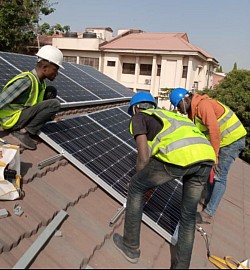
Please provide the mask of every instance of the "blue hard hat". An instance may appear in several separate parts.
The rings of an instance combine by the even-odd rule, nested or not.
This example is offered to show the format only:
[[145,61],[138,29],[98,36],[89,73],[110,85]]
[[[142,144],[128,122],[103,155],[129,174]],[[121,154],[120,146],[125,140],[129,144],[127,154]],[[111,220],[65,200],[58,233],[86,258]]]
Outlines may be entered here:
[[132,98],[130,102],[128,110],[128,114],[132,115],[132,107],[137,104],[140,103],[144,102],[148,102],[154,104],[156,108],[157,106],[157,104],[154,98],[150,93],[141,91],[141,92],[136,93]]
[[179,103],[185,96],[185,95],[189,93],[186,89],[182,88],[177,88],[173,90],[172,90],[169,96],[171,104],[173,104],[174,107],[177,107]]

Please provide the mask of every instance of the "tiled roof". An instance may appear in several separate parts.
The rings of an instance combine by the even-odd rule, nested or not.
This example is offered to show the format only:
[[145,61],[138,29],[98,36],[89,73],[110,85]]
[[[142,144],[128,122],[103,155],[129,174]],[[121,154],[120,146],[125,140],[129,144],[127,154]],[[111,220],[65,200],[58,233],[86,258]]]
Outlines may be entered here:
[[100,49],[105,50],[138,50],[143,51],[141,50],[164,51],[180,51],[199,52],[207,57],[213,58],[208,53],[201,49],[196,46],[192,45],[189,41],[186,33],[175,33],[145,32],[135,33],[131,33],[114,39],[102,46],[100,46]]
[[[170,267],[173,247],[159,235],[144,223],[142,223],[141,238],[141,257],[138,264],[132,264],[126,261],[113,245],[111,240],[114,232],[123,233],[124,216],[122,216],[114,226],[110,228],[109,223],[121,206],[114,198],[69,162],[64,159],[42,169],[37,168],[40,162],[58,154],[44,142],[40,140],[36,151],[23,150],[21,154],[21,170],[23,178],[23,190],[25,195],[22,199],[14,201],[0,201],[0,209],[6,208],[10,214],[8,217],[0,219],[0,268],[12,268],[36,240],[59,211],[64,209],[69,215],[57,229],[62,233],[61,237],[52,236],[29,265],[29,269],[46,268],[61,268],[65,269],[84,268],[110,269],[127,268],[149,268],[166,269]],[[213,224],[201,226],[208,233],[211,254],[223,257],[227,255],[235,256],[239,260],[249,258],[250,250],[250,184],[249,180],[250,166],[238,158],[230,170],[227,190],[215,217]],[[216,269],[207,259],[205,241],[197,230],[191,264],[191,268]],[[0,131],[0,137],[12,143],[16,143],[14,139],[4,131]],[[17,204],[22,207],[24,213],[20,216],[14,215],[13,208]]]

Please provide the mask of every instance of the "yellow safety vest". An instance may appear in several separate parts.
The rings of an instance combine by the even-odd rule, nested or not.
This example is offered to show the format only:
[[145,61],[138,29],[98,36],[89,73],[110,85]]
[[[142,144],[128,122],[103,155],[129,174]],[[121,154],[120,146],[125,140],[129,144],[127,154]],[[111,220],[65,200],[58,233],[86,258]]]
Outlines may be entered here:
[[[28,98],[24,104],[9,104],[3,107],[0,111],[0,123],[3,129],[9,129],[13,127],[17,122],[23,109],[28,106],[33,106],[38,103],[42,101],[43,101],[46,85],[45,81],[44,81],[40,84],[39,80],[37,78],[33,73],[28,71],[29,72],[24,72],[16,76],[9,81],[4,87],[2,91],[4,91],[12,84],[17,80],[25,77],[28,76],[31,81],[31,90]],[[39,91],[39,85],[42,85],[41,86],[41,91]]]
[[[210,143],[206,138],[204,134],[200,131],[190,119],[181,115],[171,112],[165,110],[157,109],[148,109],[141,112],[158,117],[161,121],[163,125],[162,129],[155,137],[152,141],[148,141],[148,145],[149,149],[150,157],[155,157],[161,161],[177,165],[184,167],[198,162],[205,161],[210,161],[215,162],[216,158],[215,153]],[[133,136],[132,124],[131,120],[130,127],[130,131]]]
[[[220,129],[220,147],[223,147],[229,145],[234,142],[245,136],[247,133],[246,129],[244,127],[234,112],[228,107],[217,101],[223,107],[225,111],[224,113],[217,121],[219,125]],[[199,117],[195,116],[195,123],[198,128],[205,134],[209,141],[209,138],[210,140],[208,129],[203,123],[201,119]]]

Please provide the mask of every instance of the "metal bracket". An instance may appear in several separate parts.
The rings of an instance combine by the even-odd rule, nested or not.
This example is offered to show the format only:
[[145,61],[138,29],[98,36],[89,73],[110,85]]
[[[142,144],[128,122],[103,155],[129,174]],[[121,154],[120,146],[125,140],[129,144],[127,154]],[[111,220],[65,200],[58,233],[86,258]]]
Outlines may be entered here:
[[64,159],[64,153],[62,150],[62,153],[54,156],[42,161],[39,163],[38,164],[38,169],[43,169],[43,168],[52,164],[62,159],[63,157]]
[[110,227],[114,225],[125,211],[126,209],[126,203],[124,203],[124,205],[120,208],[118,210],[114,216],[111,220],[109,224]]

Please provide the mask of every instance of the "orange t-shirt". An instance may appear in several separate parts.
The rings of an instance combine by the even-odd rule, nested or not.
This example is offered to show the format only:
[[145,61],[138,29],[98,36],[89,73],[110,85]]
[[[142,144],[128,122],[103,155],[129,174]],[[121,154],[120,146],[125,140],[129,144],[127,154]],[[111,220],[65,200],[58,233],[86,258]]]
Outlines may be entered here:
[[220,147],[220,129],[219,125],[217,121],[222,115],[224,112],[224,108],[214,99],[209,98],[209,96],[205,94],[205,95],[194,94],[191,104],[191,109],[188,115],[189,119],[190,118],[193,122],[196,116],[201,119],[202,123],[207,127],[209,134],[210,138],[210,142],[213,147],[218,161],[218,155]]

